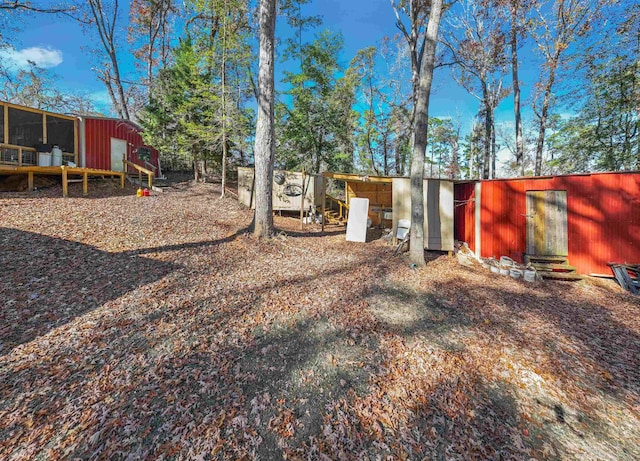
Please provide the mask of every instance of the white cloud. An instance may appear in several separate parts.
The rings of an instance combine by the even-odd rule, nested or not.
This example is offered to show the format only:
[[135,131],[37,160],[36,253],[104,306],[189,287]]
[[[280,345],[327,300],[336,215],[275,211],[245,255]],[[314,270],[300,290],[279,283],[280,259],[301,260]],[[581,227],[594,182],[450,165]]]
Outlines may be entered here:
[[0,50],[0,58],[4,60],[9,67],[13,67],[26,70],[29,66],[29,61],[35,62],[39,67],[46,68],[52,68],[60,65],[63,61],[63,52],[57,49],[39,47],[31,47],[18,50],[13,48]]
[[108,92],[105,90],[97,91],[93,92],[88,95],[89,99],[95,104],[101,106],[107,106],[111,104],[111,99]]
[[99,90],[101,91],[90,92],[87,96],[94,106],[97,111],[103,114],[110,116],[115,116],[112,107],[112,102],[108,92],[105,90]]

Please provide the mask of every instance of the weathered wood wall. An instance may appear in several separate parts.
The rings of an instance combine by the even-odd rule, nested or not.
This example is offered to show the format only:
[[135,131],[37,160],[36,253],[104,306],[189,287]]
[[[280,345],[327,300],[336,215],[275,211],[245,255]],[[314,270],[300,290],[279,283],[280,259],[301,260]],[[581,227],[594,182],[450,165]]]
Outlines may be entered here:
[[[273,186],[272,202],[274,211],[300,211],[302,195],[302,173],[279,170],[274,170],[274,178],[278,175],[282,175],[284,180],[282,184],[278,184],[274,179]],[[238,192],[239,202],[250,208],[255,208],[255,197],[254,168],[238,167]],[[304,205],[306,210],[313,205],[320,208],[322,201],[322,182],[320,176],[307,174],[305,177],[304,187],[306,191]]]
[[[425,248],[431,250],[454,251],[454,186],[453,181],[433,179],[425,179],[424,184],[424,212],[425,218],[424,229],[425,237],[424,244]],[[399,219],[411,220],[411,205],[410,178],[393,178],[392,188],[393,198],[393,235],[395,235]]]

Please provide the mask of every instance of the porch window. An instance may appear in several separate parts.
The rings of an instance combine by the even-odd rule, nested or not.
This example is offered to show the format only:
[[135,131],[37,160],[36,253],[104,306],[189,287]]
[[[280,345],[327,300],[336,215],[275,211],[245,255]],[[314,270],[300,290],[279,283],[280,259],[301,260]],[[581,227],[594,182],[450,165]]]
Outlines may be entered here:
[[28,147],[34,147],[43,142],[43,120],[42,113],[21,110],[9,107],[8,111],[9,131],[9,144]]
[[74,152],[74,120],[60,118],[47,114],[46,118],[47,132],[47,144],[58,145],[63,152]]

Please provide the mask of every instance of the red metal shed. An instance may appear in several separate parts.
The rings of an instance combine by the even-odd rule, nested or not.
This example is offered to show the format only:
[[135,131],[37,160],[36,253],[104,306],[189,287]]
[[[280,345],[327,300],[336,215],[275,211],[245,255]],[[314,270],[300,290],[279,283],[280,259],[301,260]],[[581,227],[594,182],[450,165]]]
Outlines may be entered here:
[[565,251],[571,264],[581,274],[612,274],[607,262],[640,263],[640,172],[600,173],[547,177],[487,180],[456,183],[455,188],[455,238],[468,243],[471,249],[482,257],[508,256],[523,263],[523,257],[542,246],[548,250],[548,254]]
[[141,134],[142,130],[135,122],[118,119],[98,117],[79,117],[79,135],[80,165],[84,167],[122,171],[122,157],[125,152],[129,161],[145,166],[145,161],[139,158],[144,151],[141,147],[145,148],[150,155],[149,163],[155,167],[158,173],[158,150],[144,144]]

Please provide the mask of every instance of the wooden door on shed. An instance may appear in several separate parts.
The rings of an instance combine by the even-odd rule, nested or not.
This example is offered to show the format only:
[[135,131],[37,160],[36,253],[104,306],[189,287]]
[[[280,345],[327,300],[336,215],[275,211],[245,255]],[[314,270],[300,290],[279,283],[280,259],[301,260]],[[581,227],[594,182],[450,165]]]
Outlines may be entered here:
[[558,256],[568,256],[567,207],[567,200],[566,191],[552,190],[544,191],[526,191],[527,220],[527,254],[531,255]]

